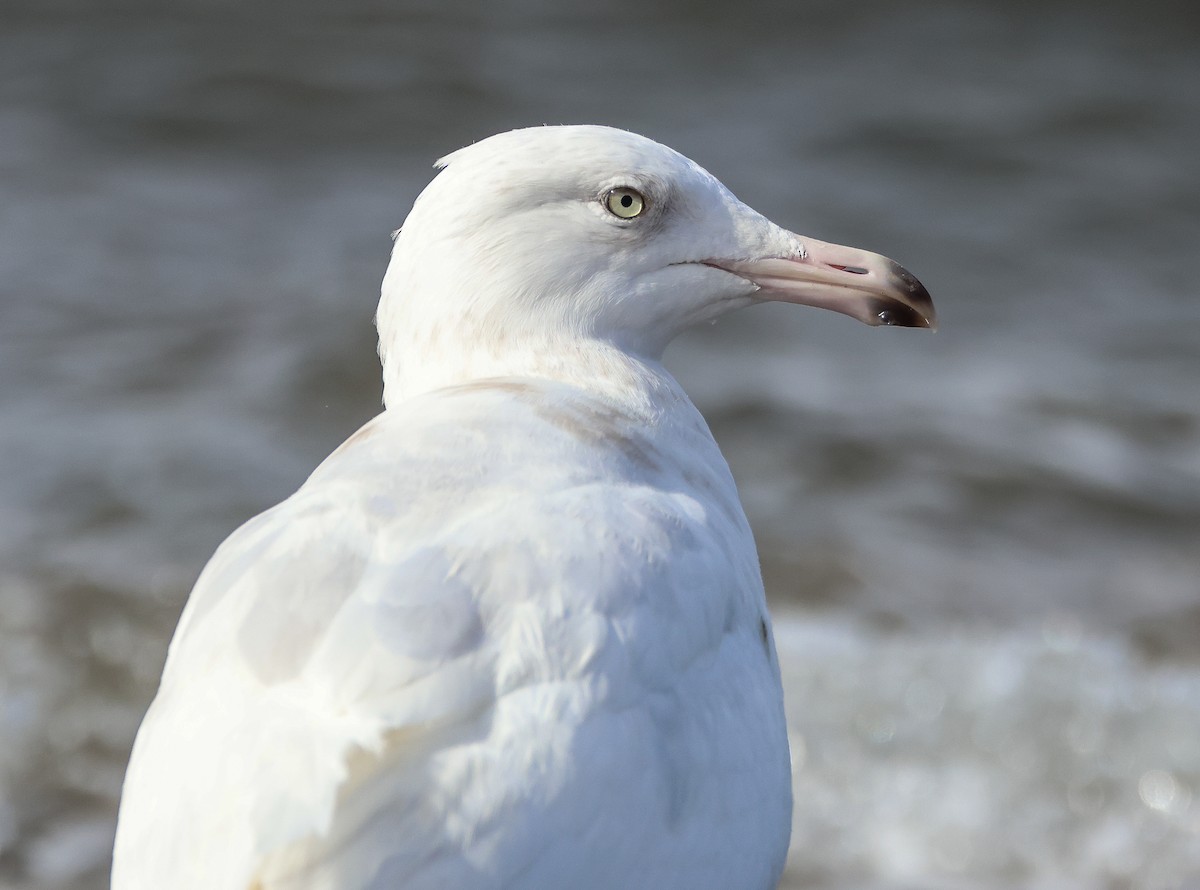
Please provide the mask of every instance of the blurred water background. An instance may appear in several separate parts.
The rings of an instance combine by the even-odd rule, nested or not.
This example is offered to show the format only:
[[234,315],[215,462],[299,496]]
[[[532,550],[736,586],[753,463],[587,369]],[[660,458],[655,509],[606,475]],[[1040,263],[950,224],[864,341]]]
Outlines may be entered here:
[[0,5],[0,889],[104,887],[123,767],[183,602],[206,557],[237,524],[289,494],[324,455],[380,407],[372,316],[390,241],[439,154],[497,131],[538,123],[597,122],[638,130],[695,157],[755,208],[796,231],[884,252],[919,274],[937,300],[941,332],[870,329],[829,313],[765,306],[696,332],[674,346],[668,360],[706,415],[733,468],[758,537],[784,663],[795,761],[796,816],[786,888],[1200,888],[1200,6],[1185,3],[969,2],[417,2],[1,0]]

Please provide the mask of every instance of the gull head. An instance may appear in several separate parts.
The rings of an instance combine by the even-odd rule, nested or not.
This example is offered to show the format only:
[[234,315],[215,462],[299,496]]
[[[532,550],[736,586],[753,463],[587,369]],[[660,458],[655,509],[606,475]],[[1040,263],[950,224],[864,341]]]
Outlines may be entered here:
[[535,360],[561,366],[594,345],[657,362],[669,341],[686,327],[760,301],[782,301],[833,309],[870,324],[934,328],[935,316],[929,294],[916,278],[887,257],[791,233],[745,205],[706,170],[672,149],[632,133],[600,126],[558,126],[517,130],[493,136],[446,156],[397,234],[377,316],[387,399],[447,382],[512,373]]

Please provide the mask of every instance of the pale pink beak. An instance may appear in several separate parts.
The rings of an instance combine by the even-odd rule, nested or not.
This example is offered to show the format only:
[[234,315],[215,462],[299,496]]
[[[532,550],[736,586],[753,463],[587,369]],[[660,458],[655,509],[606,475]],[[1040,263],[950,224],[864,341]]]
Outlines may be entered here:
[[929,293],[914,276],[898,264],[884,256],[855,248],[832,244],[801,236],[795,236],[804,247],[804,254],[793,258],[769,258],[746,261],[709,261],[708,265],[726,270],[759,286],[761,298],[829,309],[846,314],[868,324],[936,328],[936,313]]

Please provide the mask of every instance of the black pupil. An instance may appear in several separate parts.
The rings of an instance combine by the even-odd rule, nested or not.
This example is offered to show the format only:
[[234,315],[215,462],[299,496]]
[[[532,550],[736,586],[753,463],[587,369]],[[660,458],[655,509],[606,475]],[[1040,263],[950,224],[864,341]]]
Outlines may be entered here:
[[620,201],[621,205],[626,208],[632,206],[633,200],[631,196],[627,194],[621,196]]

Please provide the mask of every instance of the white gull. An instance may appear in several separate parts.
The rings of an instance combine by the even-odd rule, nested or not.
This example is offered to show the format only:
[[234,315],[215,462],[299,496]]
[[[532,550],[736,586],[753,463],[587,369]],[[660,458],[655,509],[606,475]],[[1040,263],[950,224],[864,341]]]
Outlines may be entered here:
[[698,165],[645,137],[603,127],[547,127],[503,133],[452,154],[416,202],[395,243],[377,315],[387,408],[327,458],[294,496],[242,526],[219,548],[196,584],[171,645],[160,689],[139,731],[125,782],[113,865],[114,890],[357,890],[361,888],[772,888],[782,872],[790,829],[790,769],[780,676],[753,539],[725,462],[699,413],[659,361],[666,344],[686,326],[765,299],[830,307],[871,323],[932,327],[933,309],[924,287],[889,259],[789,233],[750,209]]

